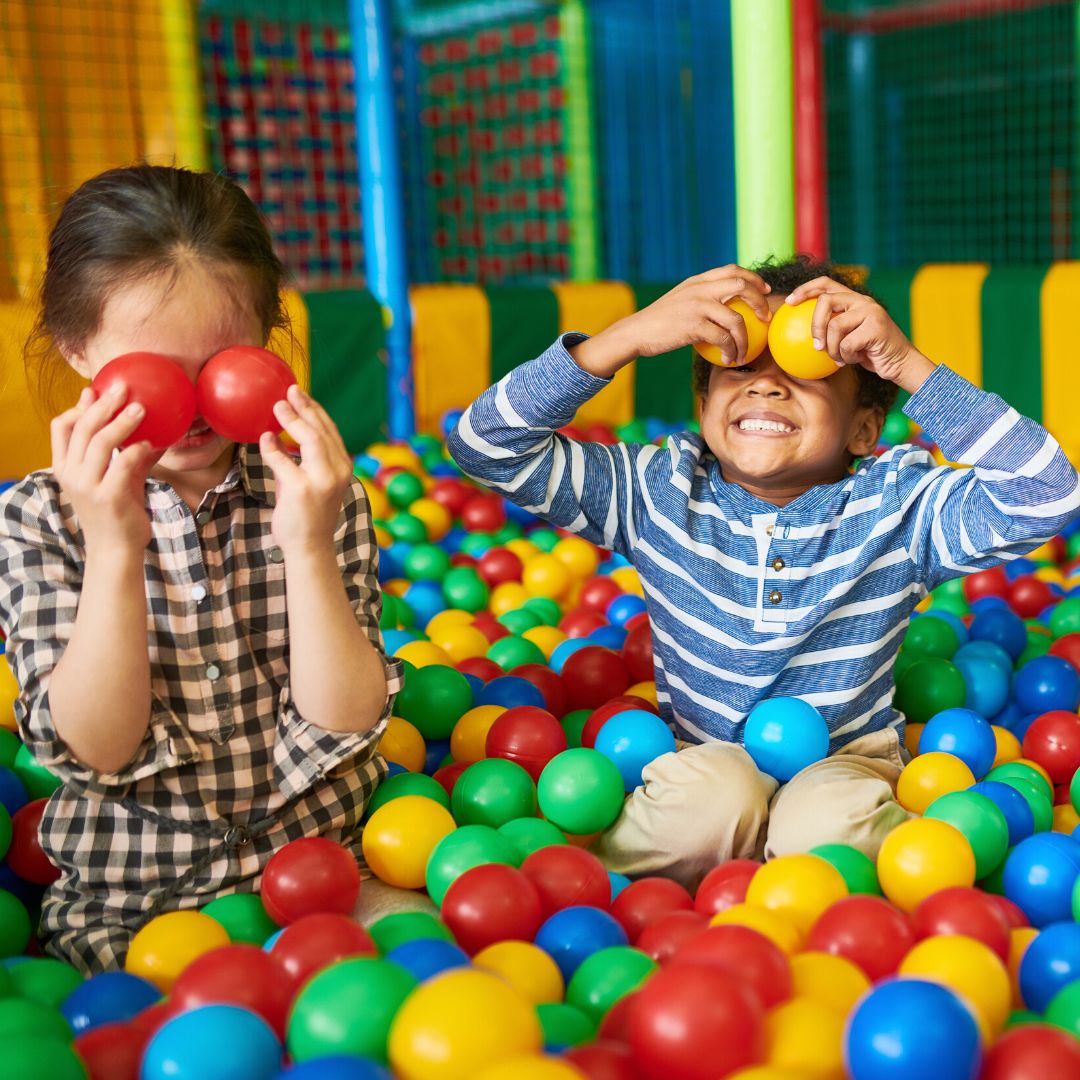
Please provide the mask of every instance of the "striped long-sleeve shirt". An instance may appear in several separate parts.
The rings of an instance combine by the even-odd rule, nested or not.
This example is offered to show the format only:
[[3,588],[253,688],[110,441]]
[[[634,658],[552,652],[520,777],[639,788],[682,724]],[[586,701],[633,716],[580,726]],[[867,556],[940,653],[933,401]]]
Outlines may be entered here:
[[470,405],[449,441],[450,452],[465,472],[551,523],[625,555],[638,570],[652,625],[658,698],[663,712],[682,739],[740,741],[748,712],[763,698],[795,695],[816,706],[828,721],[833,752],[856,737],[903,721],[893,707],[893,663],[915,604],[945,580],[1023,555],[1057,533],[1080,508],[1079,477],[1055,440],[1039,425],[941,365],[906,403],[905,410],[952,460],[972,464],[965,470],[937,466],[927,451],[907,444],[865,461],[849,476],[833,484],[815,486],[781,509],[724,480],[719,464],[698,434],[671,435],[665,446],[582,443],[557,434],[582,404],[610,382],[583,371],[566,351],[583,337],[567,334],[536,359],[517,368]]

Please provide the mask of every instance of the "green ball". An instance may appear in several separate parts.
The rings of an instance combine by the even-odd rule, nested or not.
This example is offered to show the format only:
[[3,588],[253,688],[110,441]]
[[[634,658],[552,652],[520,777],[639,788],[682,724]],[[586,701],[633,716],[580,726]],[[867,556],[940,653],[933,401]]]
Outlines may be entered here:
[[598,950],[587,957],[573,974],[567,987],[566,1003],[576,1006],[598,1024],[616,1002],[635,990],[658,968],[658,964],[641,950],[628,946],[615,946]]
[[524,638],[511,634],[492,643],[487,650],[485,656],[497,664],[505,671],[510,671],[523,664],[546,664],[546,659],[542,650],[534,643]]
[[1029,1010],[1021,1009],[1012,1011],[1005,1022],[1004,1029],[1007,1030],[1024,1025],[1035,1024],[1040,1024],[1043,1022],[1042,1017],[1038,1014]]
[[569,843],[563,833],[555,826],[546,820],[535,817],[523,817],[506,822],[497,829],[514,847],[515,857],[514,865],[518,865],[534,852],[549,846],[564,845]]
[[903,640],[904,651],[920,656],[950,659],[959,647],[959,639],[955,629],[946,621],[927,614],[912,620]]
[[1069,597],[1058,602],[1052,610],[1050,618],[1050,628],[1055,638],[1061,637],[1067,634],[1080,631],[1080,597]]
[[421,456],[421,464],[426,472],[431,473],[434,469],[448,464],[448,460],[444,455],[440,449],[432,449],[424,452]]
[[1045,1012],[1045,1021],[1068,1032],[1080,1040],[1080,979],[1076,979],[1064,986],[1055,994]]
[[0,958],[13,957],[23,954],[30,940],[33,930],[29,913],[20,900],[9,891],[0,888]]
[[442,453],[443,444],[437,436],[427,433],[419,433],[411,436],[409,440],[409,444],[417,453],[421,455],[427,452],[434,451]]
[[1012,761],[1003,763],[991,769],[985,776],[984,780],[997,780],[1005,782],[1010,778],[1017,778],[1035,785],[1045,798],[1052,801],[1054,794],[1053,790],[1045,778],[1038,770],[1023,762]]
[[395,713],[416,726],[426,740],[440,740],[449,738],[458,719],[473,706],[472,690],[465,676],[453,668],[442,665],[428,665],[422,668],[413,668],[406,673],[403,689],[396,698]]
[[50,797],[61,785],[62,780],[36,761],[27,745],[21,745],[18,750],[13,767],[15,772],[22,781],[27,790],[31,800]]
[[580,748],[583,729],[591,713],[589,709],[582,709],[571,712],[559,720],[567,737],[567,745],[568,749]]
[[1050,831],[1053,825],[1053,810],[1051,801],[1045,797],[1041,788],[1033,782],[1017,776],[1001,777],[1002,782],[1012,787],[1022,795],[1032,811],[1034,820],[1034,833]]
[[615,434],[620,441],[628,443],[649,443],[646,424],[643,419],[636,417],[625,423],[615,427]]
[[547,597],[536,596],[530,598],[524,602],[523,607],[537,615],[545,626],[557,626],[563,616],[562,610],[557,601]]
[[394,775],[382,781],[370,799],[365,809],[365,817],[369,817],[387,803],[399,797],[413,795],[431,798],[448,810],[450,809],[450,797],[443,785],[430,776],[422,773],[405,772]]
[[986,892],[1001,896],[1005,896],[1004,879],[1005,867],[1012,850],[1010,847],[1001,863],[989,874],[985,877],[976,881],[977,886]]
[[520,636],[527,631],[543,624],[543,620],[535,613],[524,608],[520,608],[506,613],[498,617],[497,621],[509,631],[511,635]]
[[1074,774],[1070,783],[1069,793],[1071,802],[1075,810],[1080,814],[1080,768],[1078,768]]
[[[416,619],[414,611],[408,603],[402,597],[394,596],[395,604],[395,612],[399,626],[404,629],[414,629],[416,624]],[[384,603],[389,594],[383,593]]]
[[15,985],[6,966],[0,965],[0,999],[17,996]]
[[548,553],[559,543],[560,539],[559,535],[555,531],[548,529],[537,529],[530,533],[527,537],[540,551]]
[[535,786],[529,773],[515,762],[498,758],[487,758],[471,765],[462,772],[454,785],[451,801],[452,813],[458,825],[485,825],[497,829],[508,822],[535,814],[536,806]]
[[74,1033],[68,1022],[57,1008],[27,998],[13,997],[4,999],[0,1007],[0,1045],[4,1046],[4,1054],[0,1056],[0,1062],[6,1062],[7,1048],[12,1040],[22,1035],[49,1041],[58,1041],[65,1044],[73,1041]]
[[382,604],[379,623],[380,629],[397,629],[401,624],[398,610],[400,601],[398,597],[384,592],[381,597]]
[[914,654],[906,652],[901,647],[895,657],[893,672],[894,683],[898,684],[901,677],[912,664],[919,662],[923,658]]
[[1067,551],[1067,557],[1070,561],[1080,557],[1080,531],[1069,537],[1066,543]]
[[514,866],[516,852],[509,839],[489,826],[476,824],[461,826],[443,838],[432,851],[426,867],[426,883],[429,896],[436,905],[441,906],[447,891],[460,875],[476,866],[495,863]]
[[9,848],[12,837],[12,827],[10,814],[4,805],[0,803],[0,861],[5,857]]
[[1031,660],[1047,655],[1053,643],[1050,637],[1033,631],[1028,633],[1028,643],[1017,659],[1015,665],[1016,669],[1020,669]]
[[367,928],[380,953],[385,956],[399,946],[415,940],[436,939],[454,943],[453,935],[449,928],[431,913],[420,911],[407,911],[386,915]]
[[492,535],[497,545],[503,546],[510,540],[521,538],[524,534],[524,530],[521,524],[517,521],[509,520]]
[[258,894],[250,893],[234,893],[213,900],[201,909],[202,913],[211,917],[226,930],[232,943],[241,943],[262,946],[279,928],[266,911]]
[[16,734],[6,728],[0,727],[0,767],[13,768],[18,751],[22,744]]
[[536,1012],[542,1031],[543,1043],[546,1048],[561,1050],[591,1042],[596,1036],[596,1023],[581,1009],[571,1004],[560,1002],[554,1003],[543,1003],[536,1006]]
[[312,977],[300,992],[291,1009],[287,1030],[287,1047],[294,1061],[300,1062],[331,1055],[350,1055],[385,1064],[387,1060],[387,1043],[392,1022],[402,1004],[418,985],[416,978],[402,966],[383,959],[364,957],[343,960],[333,964]]
[[30,1035],[18,1035],[5,1040],[3,1053],[0,1057],[0,1080],[82,1080],[86,1080],[88,1073],[85,1065],[72,1046],[62,1039]]
[[911,433],[911,423],[908,417],[898,409],[892,409],[886,415],[881,434],[881,441],[890,446],[896,446],[901,445],[909,441]]
[[919,659],[906,669],[897,682],[894,705],[910,722],[924,723],[939,712],[949,708],[962,707],[965,703],[967,692],[966,684],[959,669],[948,660],[937,658]]
[[984,795],[968,790],[946,793],[934,800],[922,816],[946,822],[954,827],[966,837],[974,853],[977,879],[985,878],[1003,866],[1008,849],[1008,825],[1004,815],[998,806]]
[[414,473],[403,471],[392,475],[387,481],[384,489],[387,496],[392,505],[399,509],[407,509],[410,505],[424,494],[423,482]]
[[69,995],[84,981],[81,973],[71,965],[52,957],[39,957],[25,960],[8,969],[20,997],[54,1008],[59,1008]]
[[560,829],[573,835],[589,835],[606,829],[616,820],[622,808],[625,795],[621,774],[612,761],[594,749],[578,748],[564,751],[554,757],[542,771],[538,785],[538,801],[542,814]]
[[492,533],[475,532],[469,534],[462,539],[458,549],[462,553],[478,558],[486,552],[497,545]]
[[441,581],[450,568],[450,555],[437,545],[426,543],[418,543],[406,554],[403,564],[405,576],[411,581]]
[[881,895],[882,891],[880,887],[874,862],[856,848],[845,844],[823,844],[810,850],[809,854],[816,855],[830,863],[843,877],[851,894]]
[[389,520],[386,527],[396,541],[412,544],[425,544],[429,539],[426,524],[419,518],[412,514],[405,511],[400,511]]
[[947,612],[961,618],[971,614],[970,607],[966,600],[961,596],[945,596],[940,598],[935,598],[928,613],[932,615],[936,613]]
[[442,591],[447,603],[452,607],[475,613],[485,609],[489,599],[489,589],[476,570],[471,567],[455,567],[447,571],[442,581]]

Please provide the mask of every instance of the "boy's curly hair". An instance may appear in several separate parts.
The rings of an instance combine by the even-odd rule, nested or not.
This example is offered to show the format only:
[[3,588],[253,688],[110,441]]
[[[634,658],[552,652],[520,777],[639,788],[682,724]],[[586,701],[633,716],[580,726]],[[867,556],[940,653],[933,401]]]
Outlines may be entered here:
[[[861,294],[874,295],[848,272],[827,261],[816,261],[809,256],[798,255],[791,259],[781,262],[767,261],[751,268],[771,287],[774,294],[785,295],[802,285],[820,276],[827,276]],[[857,406],[879,408],[885,413],[894,405],[899,387],[859,365],[855,368],[859,382]],[[714,365],[695,353],[692,372],[693,390],[696,397],[705,398]]]

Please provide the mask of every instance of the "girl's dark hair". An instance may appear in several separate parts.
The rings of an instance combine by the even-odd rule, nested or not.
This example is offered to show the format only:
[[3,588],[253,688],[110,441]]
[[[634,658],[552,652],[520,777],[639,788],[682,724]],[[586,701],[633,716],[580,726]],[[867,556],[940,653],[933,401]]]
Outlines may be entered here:
[[[873,296],[852,273],[826,261],[817,261],[806,255],[800,255],[782,262],[768,261],[752,268],[772,289],[774,294],[785,295],[820,276],[827,276],[861,294]],[[897,399],[898,387],[865,368],[859,366],[855,368],[858,378],[858,406],[878,408],[887,413]],[[695,353],[693,361],[693,391],[696,398],[703,398],[707,393],[713,365]]]
[[59,349],[78,350],[99,328],[106,300],[116,286],[168,272],[174,280],[184,266],[193,262],[214,266],[225,274],[240,272],[247,287],[245,291],[267,339],[274,328],[289,329],[281,291],[285,274],[259,210],[240,187],[224,175],[144,164],[105,171],[82,184],[65,202],[50,235],[37,322],[23,351],[29,382],[40,402],[53,412],[71,388],[70,370]]

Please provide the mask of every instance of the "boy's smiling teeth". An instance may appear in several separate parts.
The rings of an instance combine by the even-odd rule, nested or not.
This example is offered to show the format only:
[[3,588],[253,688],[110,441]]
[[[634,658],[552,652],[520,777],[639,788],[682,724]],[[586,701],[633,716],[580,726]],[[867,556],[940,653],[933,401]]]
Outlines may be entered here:
[[795,428],[777,421],[753,418],[740,420],[738,426],[740,430],[755,431],[772,431],[784,433],[791,433]]

